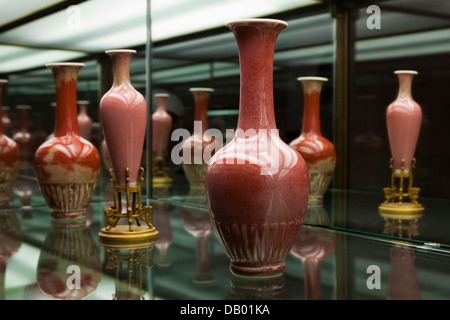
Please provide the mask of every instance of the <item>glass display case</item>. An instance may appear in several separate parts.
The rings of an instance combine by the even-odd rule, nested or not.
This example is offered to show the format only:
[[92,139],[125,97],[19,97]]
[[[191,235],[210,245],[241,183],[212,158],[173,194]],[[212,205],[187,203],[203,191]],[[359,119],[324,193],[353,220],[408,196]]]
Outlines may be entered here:
[[[39,187],[33,164],[23,161],[11,191],[11,201],[0,208],[1,242],[0,298],[9,300],[79,299],[224,300],[264,299],[273,300],[449,299],[450,237],[448,233],[450,200],[449,173],[445,160],[448,154],[446,124],[450,99],[445,89],[450,83],[450,5],[446,0],[336,1],[264,1],[264,6],[258,1],[206,1],[93,0],[89,1],[44,1],[20,5],[0,4],[0,66],[0,78],[9,80],[3,87],[2,116],[4,131],[11,138],[25,126],[37,142],[36,148],[52,135],[55,127],[55,87],[52,73],[44,65],[51,62],[72,61],[85,63],[78,76],[77,99],[83,102],[83,114],[92,120],[91,142],[101,153],[100,177],[84,222],[63,222],[54,220]],[[234,276],[229,269],[229,261],[211,225],[205,192],[192,189],[181,164],[174,161],[183,139],[173,132],[195,132],[195,103],[191,88],[213,88],[208,103],[208,126],[220,134],[222,146],[231,140],[238,123],[240,100],[240,64],[236,40],[224,23],[243,18],[271,18],[286,21],[289,26],[278,35],[273,60],[273,85],[274,113],[280,137],[287,145],[301,134],[304,108],[304,95],[299,76],[327,77],[320,96],[320,132],[336,148],[336,169],[321,206],[308,206],[302,227],[286,260],[286,269],[282,276],[269,279],[248,279]],[[105,212],[113,202],[113,192],[108,169],[112,166],[103,150],[104,136],[99,114],[100,100],[111,87],[113,70],[105,49],[136,49],[130,64],[130,82],[146,99],[148,106],[148,122],[141,164],[145,171],[142,202],[152,207],[152,223],[160,234],[156,242],[110,246],[99,240],[98,232],[108,224]],[[391,152],[386,119],[387,108],[396,99],[399,86],[395,70],[417,70],[410,92],[422,111],[420,132],[415,150],[414,187],[418,187],[418,200],[424,209],[418,212],[382,212],[379,208],[386,198],[384,189],[392,184]],[[162,184],[153,179],[152,115],[158,108],[156,93],[167,93],[166,110],[172,120],[164,164],[170,183]],[[80,290],[68,278],[79,271],[83,277]],[[21,124],[20,110],[27,105],[28,125]]]

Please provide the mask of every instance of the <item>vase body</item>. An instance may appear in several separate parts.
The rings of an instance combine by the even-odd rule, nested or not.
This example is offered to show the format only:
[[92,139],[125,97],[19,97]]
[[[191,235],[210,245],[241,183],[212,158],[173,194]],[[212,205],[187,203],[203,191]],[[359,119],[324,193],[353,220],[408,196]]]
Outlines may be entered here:
[[42,194],[51,210],[53,218],[73,218],[85,215],[88,206],[93,196],[98,180],[100,169],[100,161],[99,152],[92,143],[80,137],[77,118],[76,90],[77,80],[79,69],[85,64],[70,63],[58,63],[46,64],[51,69],[55,80],[56,88],[57,104],[55,112],[55,125],[54,136],[42,144],[36,151],[34,162],[36,174]]
[[141,159],[143,150],[147,120],[147,105],[143,95],[138,92],[132,85],[130,79],[129,69],[131,57],[137,52],[135,50],[109,50],[105,52],[111,57],[114,73],[113,85],[108,92],[104,94],[100,102],[100,119],[108,149],[110,154],[116,180],[119,186],[125,186],[127,167],[129,170],[129,181],[131,186],[137,185],[139,170],[141,166]]
[[[0,206],[6,206],[9,204],[11,196],[11,192],[14,182],[16,179],[20,164],[20,150],[18,145],[15,141],[4,134],[3,121],[0,125]],[[7,80],[0,79],[0,107],[2,102],[2,97],[3,87]],[[0,108],[0,114],[2,111]]]
[[183,142],[181,153],[183,161],[182,164],[183,168],[190,185],[191,189],[197,188],[204,189],[205,177],[206,168],[210,158],[219,147],[218,143],[208,132],[208,105],[211,93],[215,90],[211,88],[190,88],[194,98],[195,109],[194,120],[194,130],[191,136]]
[[88,114],[87,109],[89,102],[90,101],[86,101],[82,100],[78,102],[79,109],[78,120],[80,136],[87,140],[90,140],[92,131],[92,120],[90,116]]
[[328,79],[320,77],[301,77],[297,79],[302,83],[304,98],[304,106],[302,130],[300,136],[291,142],[290,146],[300,153],[308,166],[310,182],[310,186],[309,201],[310,205],[321,205],[324,194],[328,188],[332,179],[336,163],[336,152],[333,144],[328,140],[322,136],[320,124],[320,97],[323,84]]
[[172,118],[170,114],[166,111],[166,102],[169,96],[168,94],[160,93],[155,95],[157,102],[157,109],[152,115],[152,126],[153,130],[152,137],[153,139],[152,144],[152,148],[156,157],[162,157],[166,154],[171,132],[172,124]]
[[[398,97],[387,107],[386,118],[388,135],[393,163],[393,170],[399,174],[403,167],[404,173],[408,173],[411,168],[412,160],[414,156],[422,120],[422,110],[418,103],[413,100],[411,90],[413,77],[418,73],[416,71],[408,70],[399,70],[394,72],[398,76],[399,84]],[[404,159],[404,165],[401,164]]]
[[21,153],[21,166],[28,166],[32,164],[35,151],[36,151],[36,139],[31,133],[29,129],[29,112],[32,106],[20,105],[16,107],[19,111],[20,116],[19,129],[12,137],[16,142],[19,146]]
[[393,246],[390,251],[390,255],[391,259],[386,298],[389,300],[421,300],[422,298],[418,274],[415,265],[415,251],[411,248],[399,246],[397,247]]
[[206,197],[212,223],[218,239],[231,261],[230,270],[233,274],[260,277],[283,274],[285,267],[284,262],[302,225],[308,202],[309,179],[307,166],[300,154],[288,146],[279,136],[275,123],[273,99],[273,59],[275,43],[279,33],[288,25],[283,21],[267,19],[249,19],[231,22],[226,25],[236,36],[239,53],[241,74],[239,116],[236,133],[232,140],[212,157],[207,167],[205,185]]

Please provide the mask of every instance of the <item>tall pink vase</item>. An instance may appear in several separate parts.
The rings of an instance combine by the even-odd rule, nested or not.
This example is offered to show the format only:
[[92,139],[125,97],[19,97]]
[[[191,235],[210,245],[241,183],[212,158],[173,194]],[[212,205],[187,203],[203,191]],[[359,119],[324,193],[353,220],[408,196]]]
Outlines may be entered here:
[[92,120],[90,116],[88,115],[87,108],[89,104],[89,101],[81,100],[79,102],[78,100],[79,112],[78,117],[79,129],[81,137],[86,138],[84,139],[90,140],[92,131]]
[[413,100],[411,90],[413,77],[418,74],[417,71],[407,70],[400,70],[393,72],[398,76],[399,84],[398,97],[387,107],[386,117],[388,134],[394,170],[395,173],[399,173],[402,169],[402,161],[404,160],[404,172],[408,173],[411,168],[412,161],[415,151],[419,135],[422,119],[422,110],[418,103]]
[[31,133],[29,129],[29,111],[31,110],[31,106],[25,105],[19,105],[16,107],[19,111],[20,117],[20,127],[18,131],[13,135],[12,139],[16,141],[19,146],[21,153],[21,165],[26,166],[32,164],[35,151],[36,151],[36,139]]
[[159,93],[155,95],[157,102],[157,109],[152,115],[152,126],[153,130],[152,135],[152,148],[155,153],[155,156],[159,157],[163,157],[167,151],[169,141],[170,137],[170,133],[172,126],[172,118],[170,114],[166,111],[166,104],[169,94]]
[[65,63],[52,63],[45,65],[52,71],[55,82],[57,103],[55,113],[55,125],[54,136],[46,141],[37,149],[34,159],[36,175],[43,196],[51,210],[53,218],[69,218],[84,217],[97,185],[100,169],[100,161],[99,152],[93,144],[80,137],[77,116],[77,82],[78,72],[85,64],[73,62]]
[[210,157],[219,147],[218,142],[208,134],[208,105],[211,93],[215,90],[211,88],[190,88],[194,98],[195,109],[194,120],[194,130],[191,136],[183,142],[182,148],[183,168],[190,185],[191,190],[197,188],[204,190],[205,176],[206,167]]
[[301,135],[290,143],[290,146],[300,153],[308,166],[310,182],[310,188],[309,201],[310,205],[322,205],[323,197],[330,184],[333,176],[336,163],[336,152],[334,146],[330,141],[323,137],[321,133],[320,116],[320,97],[323,85],[327,78],[319,77],[299,77],[298,80],[303,84],[304,102],[303,122]]
[[100,119],[108,149],[111,156],[115,177],[119,186],[124,187],[126,183],[126,177],[127,167],[129,170],[129,181],[131,186],[137,185],[140,166],[144,143],[147,120],[147,105],[143,95],[134,88],[131,83],[129,70],[131,58],[136,52],[135,50],[121,49],[116,50],[107,50],[106,53],[111,57],[114,74],[113,84],[109,91],[104,94],[100,102]]
[[247,19],[230,22],[226,25],[234,33],[238,45],[241,75],[239,115],[236,133],[232,140],[212,157],[207,167],[205,183],[206,196],[211,218],[217,237],[231,261],[229,270],[234,274],[259,277],[279,275],[285,271],[285,258],[289,253],[302,225],[308,202],[309,184],[308,168],[301,155],[283,142],[278,133],[275,122],[273,98],[273,60],[275,43],[279,33],[288,25],[283,21],[268,19]]
[[[18,145],[15,141],[4,134],[3,122],[0,122],[0,206],[6,206],[10,203],[11,197],[11,192],[14,182],[16,179],[20,164],[20,150]],[[0,79],[0,107],[2,103],[2,99],[3,87],[8,81],[4,79]],[[2,111],[0,108],[0,117]]]

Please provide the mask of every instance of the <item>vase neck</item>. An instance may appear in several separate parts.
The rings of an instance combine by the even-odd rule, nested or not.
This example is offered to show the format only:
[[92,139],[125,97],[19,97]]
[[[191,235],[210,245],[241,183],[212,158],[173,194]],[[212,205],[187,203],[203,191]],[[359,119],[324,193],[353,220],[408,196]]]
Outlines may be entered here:
[[240,92],[238,128],[243,130],[276,129],[273,100],[273,63],[275,44],[277,38],[279,34],[286,26],[284,22],[266,19],[257,20],[245,20],[229,23],[227,25],[235,35],[238,47],[240,66]]
[[398,94],[397,98],[401,99],[408,98],[412,98],[411,88],[412,86],[412,82],[414,75],[415,74],[403,73],[399,73],[401,74],[397,74],[399,83],[399,87]]
[[77,80],[79,69],[82,67],[78,65],[62,65],[51,67],[55,81],[56,87],[56,96],[55,121],[55,127],[54,136],[57,137],[65,136],[69,134],[79,135],[79,131],[77,115]]
[[20,112],[20,119],[19,121],[20,125],[19,127],[20,131],[24,132],[28,130],[28,111],[30,110],[26,109],[21,109]]
[[83,104],[81,104],[80,107],[80,114],[83,115],[87,115],[87,105]]
[[114,74],[113,87],[116,87],[128,84],[131,85],[130,76],[130,64],[131,58],[134,53],[126,51],[124,52],[119,52],[109,53],[112,61],[113,69]]
[[210,96],[210,92],[208,91],[194,91],[193,93],[195,106],[194,121],[200,122],[202,126],[202,135],[207,129],[208,131],[208,105]]
[[157,100],[157,111],[166,111],[166,105],[167,97],[158,97]]
[[304,99],[304,107],[302,127],[302,135],[314,135],[321,136],[320,117],[320,98],[323,82],[315,80],[307,80],[303,81],[302,80]]

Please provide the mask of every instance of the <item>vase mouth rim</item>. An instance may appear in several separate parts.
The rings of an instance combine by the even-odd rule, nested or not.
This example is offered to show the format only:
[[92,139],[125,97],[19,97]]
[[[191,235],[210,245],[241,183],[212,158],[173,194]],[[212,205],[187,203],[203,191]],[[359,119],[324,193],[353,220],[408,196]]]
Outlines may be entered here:
[[90,101],[86,100],[85,100],[79,100],[78,99],[77,104],[87,104],[85,105],[90,104]]
[[132,49],[109,49],[111,50],[106,50],[105,53],[109,55],[112,54],[119,53],[123,53],[136,54],[137,52],[136,50]]
[[298,77],[297,80],[300,81],[306,80],[307,81],[311,80],[327,82],[328,80],[329,79],[325,77],[313,76],[301,76],[303,77]]
[[394,74],[410,74],[417,75],[418,73],[417,71],[413,70],[398,70],[394,71]]
[[188,90],[192,92],[201,91],[214,92],[215,90],[213,88],[201,87],[193,87]]
[[0,79],[0,83],[8,83],[8,80],[6,79]]
[[44,65],[48,68],[59,67],[67,66],[70,67],[84,67],[85,65],[84,63],[78,62],[57,62],[53,63],[48,63]]
[[27,110],[32,109],[31,105],[16,105],[16,109],[21,110],[21,109],[25,109]]
[[169,97],[169,94],[167,93],[155,93],[154,96],[157,97]]
[[289,24],[285,21],[277,19],[265,18],[245,18],[243,19],[239,19],[231,20],[225,23],[225,27],[229,27],[234,24],[248,24],[267,23],[274,23],[284,25],[286,28]]

